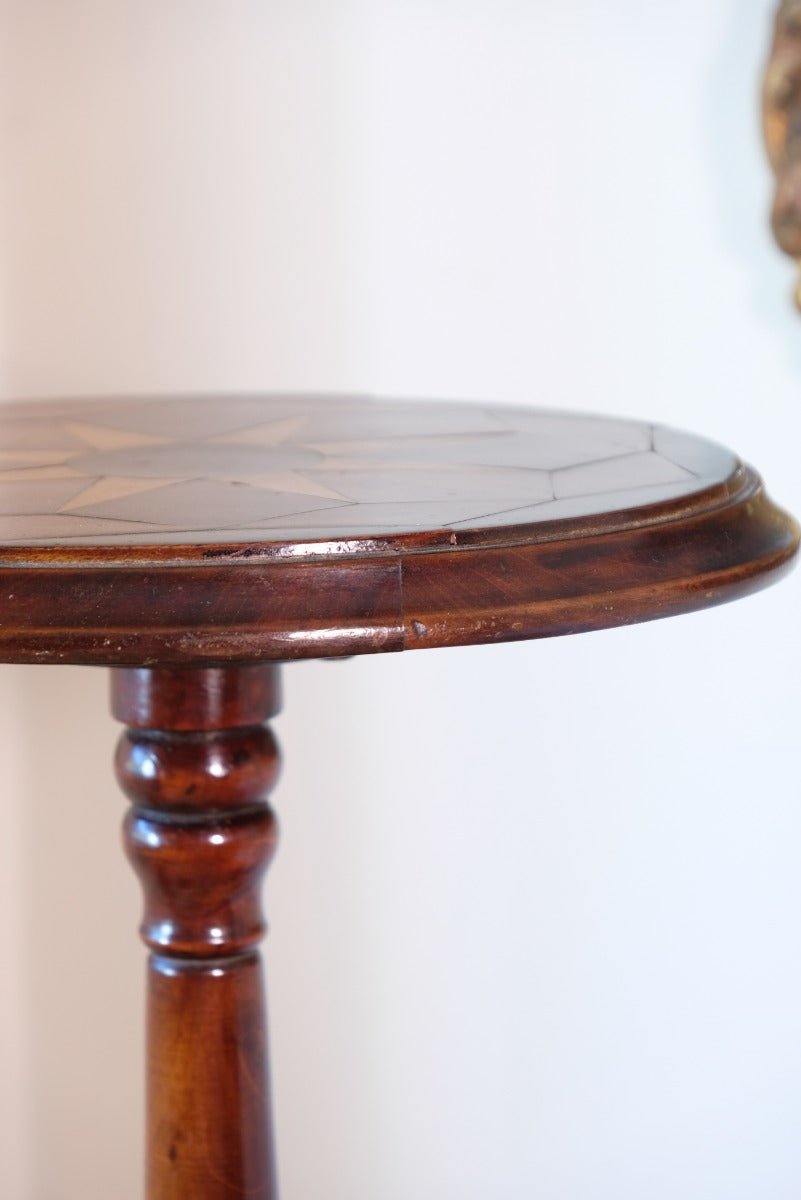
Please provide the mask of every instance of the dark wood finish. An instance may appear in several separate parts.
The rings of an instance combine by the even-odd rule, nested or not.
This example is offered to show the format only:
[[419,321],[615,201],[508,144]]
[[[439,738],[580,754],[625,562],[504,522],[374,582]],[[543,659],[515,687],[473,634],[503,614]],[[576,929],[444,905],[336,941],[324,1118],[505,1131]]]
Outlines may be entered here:
[[168,729],[175,731],[204,731],[227,730],[259,726],[280,712],[282,699],[279,673],[255,666],[249,670],[207,669],[196,675],[185,670],[160,670],[157,677],[157,686],[152,686],[155,677],[151,669],[123,671],[113,675],[113,712],[119,719],[137,730]]
[[729,480],[738,462],[727,450],[699,438],[639,421],[484,405],[373,402],[362,398],[253,396],[232,398],[206,397],[0,406],[0,546],[65,548],[60,561],[81,563],[118,546],[129,561],[150,560],[148,550],[137,556],[135,547],[164,547],[168,558],[204,563],[224,557],[248,558],[265,549],[294,557],[313,548],[346,554],[362,545],[389,541],[412,548],[438,532],[488,531],[629,510],[704,492]]
[[[776,184],[772,214],[772,226],[777,242],[785,252],[796,260],[801,260],[801,3],[797,0],[783,0],[777,11],[773,42],[763,84],[763,125],[768,154],[776,179]],[[801,283],[796,293],[796,302],[801,308]]]
[[275,842],[275,821],[263,798],[275,782],[279,756],[266,722],[279,708],[276,660],[502,641],[597,629],[689,611],[734,598],[769,583],[787,569],[798,548],[798,526],[767,499],[759,477],[727,450],[691,436],[640,422],[498,407],[433,404],[377,404],[358,398],[210,397],[0,406],[0,661],[111,664],[114,714],[127,725],[117,753],[117,776],[133,804],[125,825],[127,851],[145,889],[143,937],[151,952],[148,974],[148,1200],[275,1200],[275,1180],[269,1111],[263,988],[257,946],[264,930],[258,890]]
[[125,847],[143,886],[145,905],[141,934],[151,952],[148,965],[147,1200],[227,1200],[234,1195],[270,1200],[277,1197],[270,1115],[264,992],[258,946],[264,932],[259,886],[277,840],[274,816],[264,799],[278,776],[278,750],[271,731],[263,724],[279,707],[278,666],[264,665],[225,669],[182,668],[118,669],[112,672],[112,711],[128,727],[118,743],[117,777],[133,804],[125,822]]
[[207,665],[339,655],[539,637],[596,629],[675,614],[733,599],[774,580],[798,549],[797,525],[768,501],[759,477],[729,452],[704,440],[644,423],[519,409],[248,396],[210,405],[207,400],[19,405],[0,410],[0,432],[7,444],[0,456],[0,657],[6,661]]

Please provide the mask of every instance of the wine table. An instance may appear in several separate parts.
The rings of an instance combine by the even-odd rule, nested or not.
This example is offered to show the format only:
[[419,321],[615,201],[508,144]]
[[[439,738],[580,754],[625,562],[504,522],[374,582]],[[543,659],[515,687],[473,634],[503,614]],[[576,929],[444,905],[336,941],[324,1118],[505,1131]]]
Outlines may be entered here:
[[275,824],[266,799],[277,777],[278,750],[267,723],[280,707],[279,663],[300,659],[528,639],[592,630],[686,612],[736,598],[770,583],[788,569],[798,548],[798,526],[767,499],[759,477],[726,449],[691,435],[639,422],[545,410],[315,396],[213,396],[18,403],[0,406],[0,662],[111,666],[113,714],[125,725],[116,756],[117,778],[132,803],[125,821],[126,850],[144,890],[143,938],[148,947],[147,1200],[272,1200],[277,1195],[271,1130],[261,963],[260,882],[275,846]]

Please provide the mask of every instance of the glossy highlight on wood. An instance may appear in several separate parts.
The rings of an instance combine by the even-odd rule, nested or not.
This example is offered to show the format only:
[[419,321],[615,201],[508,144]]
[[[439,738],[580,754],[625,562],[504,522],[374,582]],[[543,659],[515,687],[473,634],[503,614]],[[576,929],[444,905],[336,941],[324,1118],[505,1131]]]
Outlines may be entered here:
[[145,894],[141,934],[148,948],[147,1200],[277,1200],[271,1127],[263,982],[258,947],[265,930],[259,889],[276,841],[276,821],[265,799],[277,780],[279,756],[268,721],[280,709],[279,661],[543,637],[603,628],[680,613],[733,599],[768,584],[789,568],[799,546],[797,524],[768,500],[759,476],[727,450],[690,435],[641,422],[499,406],[372,402],[358,397],[220,396],[59,402],[0,406],[0,659],[10,662],[72,662],[112,666],[112,712],[125,725],[116,754],[117,779],[133,804],[125,821],[125,844]]
[[685,612],[742,596],[780,577],[798,550],[798,527],[767,498],[759,476],[727,450],[691,435],[641,422],[503,406],[368,401],[362,398],[243,396],[35,403],[0,406],[0,656],[9,661],[212,666],[503,641],[586,631]]
[[145,903],[141,934],[151,953],[148,966],[147,1200],[222,1200],[235,1195],[274,1200],[277,1194],[270,1113],[264,992],[258,946],[265,930],[261,907],[261,881],[277,842],[275,818],[264,798],[277,780],[279,757],[275,738],[263,723],[278,711],[280,692],[276,665],[221,669],[184,668],[120,669],[112,672],[112,712],[128,726],[119,740],[116,762],[118,780],[133,803],[125,822],[125,848],[142,884]]

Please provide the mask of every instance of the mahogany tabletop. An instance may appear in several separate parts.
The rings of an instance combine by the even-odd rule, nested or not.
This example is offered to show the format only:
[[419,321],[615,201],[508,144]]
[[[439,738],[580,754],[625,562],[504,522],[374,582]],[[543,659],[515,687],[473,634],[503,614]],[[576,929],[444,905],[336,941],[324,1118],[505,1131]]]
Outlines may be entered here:
[[709,441],[659,425],[559,411],[436,402],[375,401],[360,397],[218,395],[8,403],[0,410],[0,660],[142,665],[236,663],[523,639],[596,629],[688,611],[729,600],[769,583],[789,565],[798,547],[798,526],[767,499],[760,478],[729,451]]

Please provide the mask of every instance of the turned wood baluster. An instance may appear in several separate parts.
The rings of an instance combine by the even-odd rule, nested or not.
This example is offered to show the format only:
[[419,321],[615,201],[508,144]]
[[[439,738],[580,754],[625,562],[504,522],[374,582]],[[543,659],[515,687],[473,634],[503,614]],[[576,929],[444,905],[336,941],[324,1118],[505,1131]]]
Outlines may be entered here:
[[125,821],[125,847],[144,889],[143,939],[151,951],[148,966],[147,1103],[147,1200],[229,1200],[240,1195],[255,1200],[273,1200],[277,1196],[270,1117],[264,993],[258,944],[264,932],[259,889],[276,841],[275,819],[264,798],[276,781],[279,759],[275,740],[264,724],[280,707],[278,666],[261,665],[231,668],[116,668],[112,673],[112,710],[128,727],[120,739],[116,762],[118,779],[133,805]]

